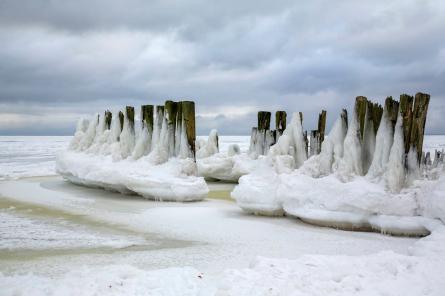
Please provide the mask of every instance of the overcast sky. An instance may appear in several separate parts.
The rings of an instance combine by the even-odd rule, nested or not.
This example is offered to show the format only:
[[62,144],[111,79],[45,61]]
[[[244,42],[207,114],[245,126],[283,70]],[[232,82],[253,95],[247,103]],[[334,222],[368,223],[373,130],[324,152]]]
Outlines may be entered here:
[[30,0],[0,0],[0,134],[60,135],[72,133],[78,117],[130,105],[159,104],[168,99],[191,99],[196,101],[198,134],[206,134],[212,128],[217,128],[221,134],[249,134],[251,127],[256,124],[256,112],[260,110],[303,111],[305,129],[314,129],[319,110],[327,109],[329,127],[343,107],[351,107],[356,96],[363,95],[381,103],[389,94],[397,98],[402,93],[414,94],[419,91],[431,93],[431,100],[427,123],[427,134],[445,134],[445,1],[387,1],[322,1],[240,0],[210,1],[78,0],[74,1]]

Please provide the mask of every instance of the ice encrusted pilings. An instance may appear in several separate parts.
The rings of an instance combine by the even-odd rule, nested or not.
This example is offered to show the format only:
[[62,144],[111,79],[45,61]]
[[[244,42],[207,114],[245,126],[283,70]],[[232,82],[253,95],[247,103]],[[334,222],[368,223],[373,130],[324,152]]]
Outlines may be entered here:
[[429,95],[419,93],[414,97],[402,95],[400,103],[388,96],[383,107],[361,96],[356,98],[355,105],[348,120],[347,111],[343,110],[328,136],[322,141],[320,153],[305,159],[307,139],[303,131],[301,113],[294,113],[293,119],[275,145],[271,145],[267,156],[259,159],[262,163],[256,170],[240,178],[239,185],[232,191],[232,196],[244,211],[261,215],[288,215],[297,217],[316,224],[348,229],[365,229],[405,235],[424,235],[428,233],[425,221],[429,218],[439,218],[445,222],[445,215],[435,214],[433,196],[437,196],[433,189],[444,183],[442,175],[443,167],[443,154],[437,150],[434,162],[428,154],[422,153],[422,145],[429,99]]
[[80,119],[75,134],[68,149],[57,156],[56,163],[56,170],[67,179],[75,183],[118,191],[124,193],[136,193],[150,199],[176,201],[183,201],[202,200],[208,194],[208,188],[203,178],[197,176],[197,170],[195,160],[195,106],[193,101],[183,101],[177,102],[167,101],[164,106],[141,105],[140,125],[135,123],[135,111],[133,106],[127,106],[124,111],[118,111],[114,119],[110,111],[105,111],[104,116],[94,115],[91,121]]
[[[258,111],[258,120],[257,127],[253,127],[252,130],[250,142],[249,153],[254,159],[261,155],[268,155],[271,146],[277,143],[279,139],[283,134],[286,128],[287,113],[284,111],[276,111],[275,116],[275,122],[276,130],[270,130],[271,116],[271,112],[265,111]],[[310,132],[310,142],[308,136],[307,131],[302,131],[302,137],[304,141],[305,159],[312,155],[320,154],[321,148],[321,143],[324,141],[327,111],[323,110],[319,115],[317,129]],[[303,115],[300,111],[299,115],[301,127],[303,123]]]

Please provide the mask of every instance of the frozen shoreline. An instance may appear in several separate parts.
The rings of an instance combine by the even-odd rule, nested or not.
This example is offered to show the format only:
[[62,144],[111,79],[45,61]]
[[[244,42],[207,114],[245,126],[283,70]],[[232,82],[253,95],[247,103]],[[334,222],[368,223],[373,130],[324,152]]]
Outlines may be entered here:
[[[31,293],[42,296],[49,291],[57,292],[71,287],[73,295],[90,295],[94,293],[135,294],[139,291],[158,291],[160,295],[174,295],[179,293],[191,295],[227,295],[260,294],[272,289],[286,295],[297,288],[310,294],[317,290],[329,293],[337,289],[348,289],[354,286],[350,282],[338,279],[356,278],[355,282],[368,292],[392,285],[396,291],[405,291],[408,296],[428,286],[429,295],[437,295],[443,285],[437,278],[445,269],[442,259],[436,260],[428,254],[434,250],[441,259],[444,242],[440,231],[420,240],[409,238],[398,238],[372,233],[356,233],[306,225],[293,219],[279,219],[245,215],[233,202],[210,200],[192,204],[164,203],[148,201],[136,196],[123,196],[119,194],[72,185],[56,177],[1,181],[0,196],[23,203],[64,212],[142,233],[152,232],[167,238],[192,241],[193,245],[155,250],[132,250],[120,249],[117,253],[65,255],[42,257],[33,260],[3,261],[0,277],[0,282],[7,296],[16,292]],[[231,185],[216,183],[209,186],[221,191],[227,191]],[[412,266],[410,272],[401,272],[394,276],[393,270]],[[304,284],[303,278],[310,276],[312,284]],[[334,268],[340,262],[342,269]],[[30,284],[19,285],[25,281]]]

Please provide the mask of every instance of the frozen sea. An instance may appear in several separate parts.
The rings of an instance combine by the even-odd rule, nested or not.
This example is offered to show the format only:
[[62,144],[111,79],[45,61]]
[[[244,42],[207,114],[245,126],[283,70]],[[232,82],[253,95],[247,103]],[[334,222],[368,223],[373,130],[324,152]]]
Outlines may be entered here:
[[[55,175],[55,156],[57,152],[66,148],[72,136],[0,136],[0,180],[15,179],[24,177]],[[250,136],[220,136],[219,138],[221,151],[227,151],[230,144],[238,144],[243,152],[248,150]],[[436,149],[440,150],[445,149],[445,135],[426,135],[424,142],[424,150],[432,152]],[[197,137],[207,139],[206,135]]]
[[[0,180],[15,179],[25,177],[55,175],[55,157],[58,151],[64,150],[68,146],[71,136],[0,136]],[[249,145],[249,136],[219,136],[221,151],[227,151],[229,144],[235,144],[239,145],[242,151],[247,150]],[[207,136],[201,136],[197,138],[207,139]]]

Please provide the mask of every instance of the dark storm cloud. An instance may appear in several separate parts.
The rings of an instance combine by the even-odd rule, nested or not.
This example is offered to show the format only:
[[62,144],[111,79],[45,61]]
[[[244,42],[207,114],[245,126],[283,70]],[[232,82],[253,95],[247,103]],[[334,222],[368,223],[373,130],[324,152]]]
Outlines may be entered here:
[[261,110],[305,111],[305,125],[309,130],[314,126],[318,112],[323,108],[328,110],[328,123],[332,123],[341,108],[352,105],[356,95],[364,95],[382,103],[387,95],[397,96],[402,93],[429,92],[433,96],[426,130],[431,133],[445,133],[443,114],[445,110],[445,42],[442,31],[445,26],[445,5],[440,1],[310,1],[220,1],[216,4],[205,1],[51,1],[47,0],[21,1],[2,0],[0,6],[0,133],[63,133],[70,130],[76,117],[102,111],[107,108],[119,108],[127,104],[137,105],[148,102],[157,104],[168,98],[194,98],[197,103],[199,133],[207,133],[212,127],[226,134],[247,134],[255,121],[255,112]]

